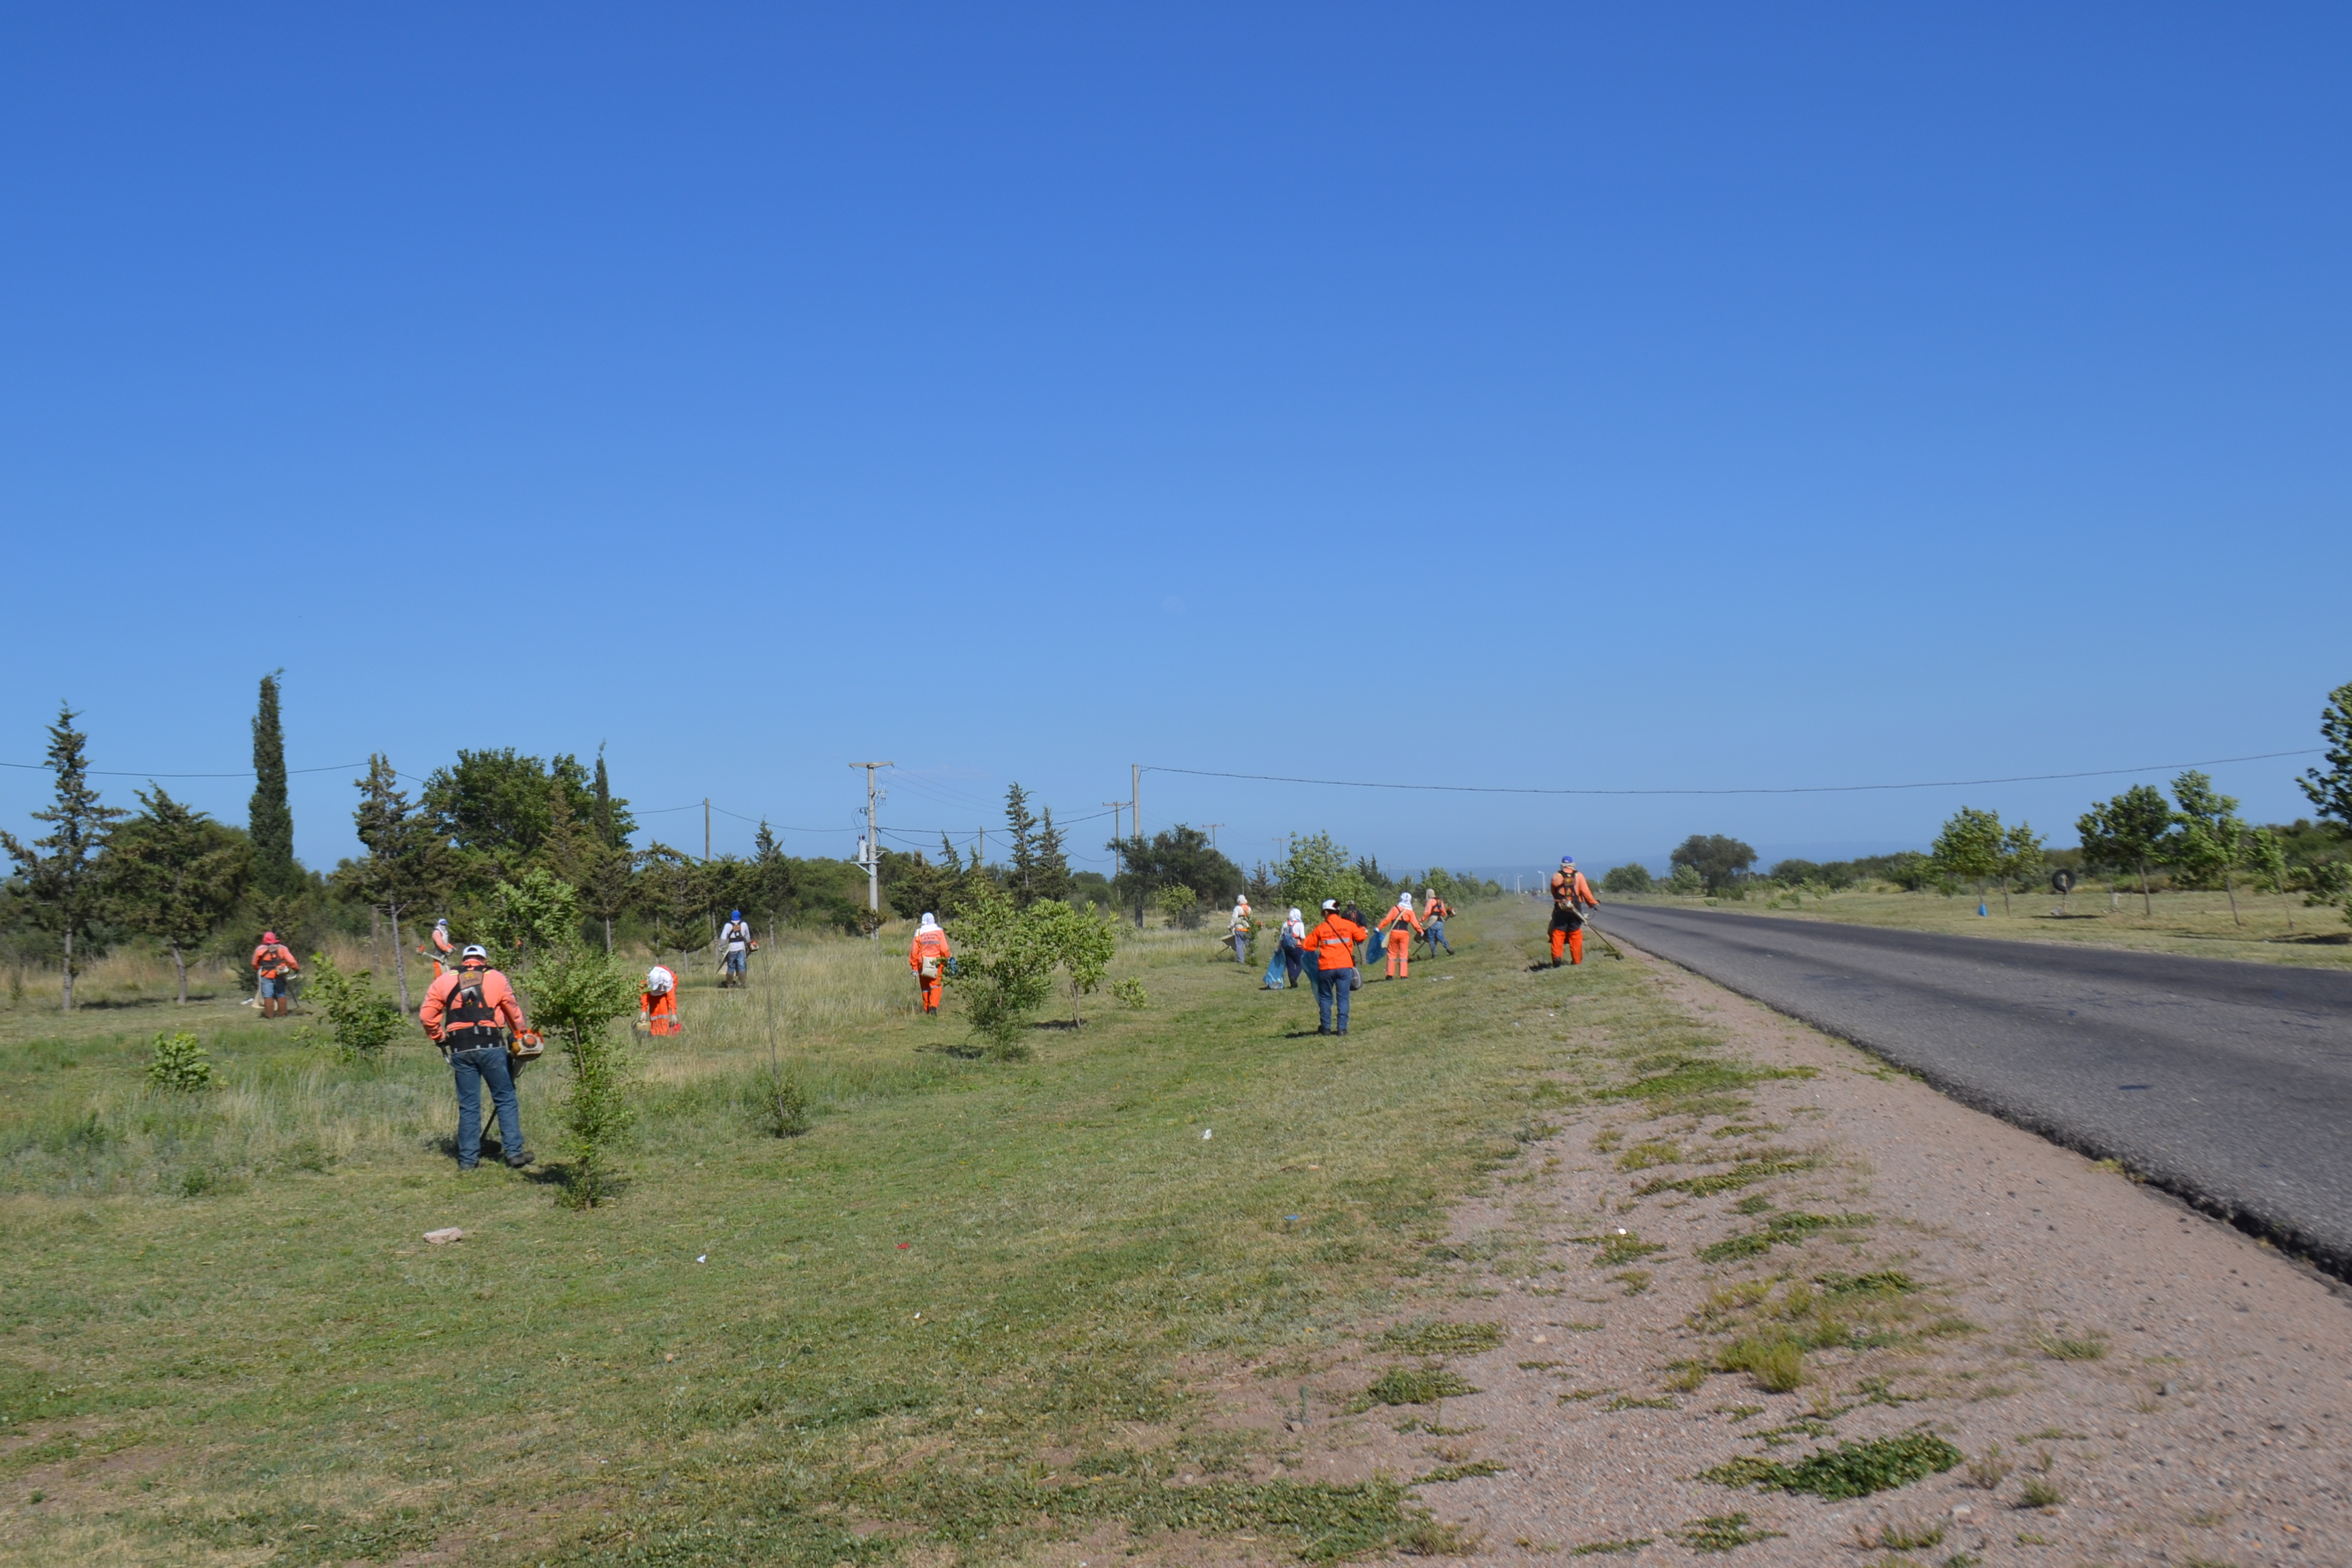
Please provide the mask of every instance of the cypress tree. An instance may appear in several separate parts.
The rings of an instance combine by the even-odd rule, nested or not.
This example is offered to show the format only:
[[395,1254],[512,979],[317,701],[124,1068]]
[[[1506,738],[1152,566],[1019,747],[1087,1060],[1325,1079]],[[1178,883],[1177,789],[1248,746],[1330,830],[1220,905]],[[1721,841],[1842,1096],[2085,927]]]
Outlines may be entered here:
[[16,890],[35,924],[62,937],[62,1009],[73,1010],[78,935],[87,935],[100,915],[104,894],[100,857],[107,847],[113,824],[127,814],[121,809],[104,805],[88,781],[86,735],[72,726],[77,714],[62,703],[58,719],[51,727],[47,762],[56,780],[53,806],[32,814],[34,820],[50,824],[54,831],[28,846],[0,830],[0,847],[16,863]]
[[620,846],[607,771],[604,754],[604,745],[600,742],[593,775],[594,826],[606,849],[618,849]]
[[293,826],[289,800],[278,682],[278,671],[260,679],[257,711],[252,722],[254,771],[257,781],[248,808],[248,833],[252,847],[252,876],[255,888],[266,897],[281,898],[299,890],[300,875],[293,856]]

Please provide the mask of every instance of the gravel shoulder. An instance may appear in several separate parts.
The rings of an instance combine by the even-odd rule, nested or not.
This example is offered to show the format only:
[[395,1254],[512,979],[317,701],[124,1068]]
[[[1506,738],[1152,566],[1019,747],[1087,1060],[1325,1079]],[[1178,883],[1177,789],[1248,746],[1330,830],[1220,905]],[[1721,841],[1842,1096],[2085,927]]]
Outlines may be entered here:
[[[1456,1211],[1412,1312],[1391,1333],[1321,1368],[1304,1405],[1244,1375],[1225,1384],[1236,1424],[1289,1427],[1292,1473],[1321,1479],[1424,1478],[1416,1494],[1484,1560],[1660,1563],[1729,1549],[1739,1564],[2231,1564],[2352,1563],[2352,1303],[2335,1282],[2112,1170],[1954,1101],[1867,1054],[1631,948],[1626,961],[1753,1074],[1737,1090],[1641,1099],[1569,1093],[1556,1130],[1486,1196]],[[1891,1489],[1839,1498],[1729,1484],[1719,1468],[1746,1459],[1784,1466],[1873,1440],[1895,1440],[1944,1467]],[[1607,1050],[1606,1023],[1580,1024],[1579,971],[1528,973],[1527,1019]],[[1398,1370],[1451,1375],[1475,1391],[1421,1405],[1379,1403],[1379,1377]],[[1736,1372],[1726,1367],[1770,1344],[1801,1344],[1797,1359]],[[1492,1349],[1446,1331],[1442,1324],[1491,1325]]]

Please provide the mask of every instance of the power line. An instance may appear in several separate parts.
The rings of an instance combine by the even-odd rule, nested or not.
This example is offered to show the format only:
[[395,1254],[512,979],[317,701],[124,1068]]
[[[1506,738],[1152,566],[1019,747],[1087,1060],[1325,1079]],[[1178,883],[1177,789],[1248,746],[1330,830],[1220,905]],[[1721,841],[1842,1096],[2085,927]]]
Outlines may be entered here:
[[2322,754],[2317,748],[2217,759],[2034,775],[1907,783],[1769,787],[1615,789],[1440,784],[1324,779],[1203,770],[1160,765],[1144,765],[1140,771],[1261,782],[1270,782],[1332,787],[1386,789],[1423,792],[1525,795],[1556,796],[1631,796],[1784,795],[1887,791],[1979,786],[2030,782],[2047,782],[2137,773]]
[[[84,769],[85,773],[92,776],[122,776],[155,779],[174,778],[252,778],[257,776],[251,769],[227,773],[152,773],[136,770],[108,770]],[[356,768],[364,768],[369,764],[362,763],[352,764],[339,764],[287,771],[289,775],[331,772],[342,772]],[[0,766],[33,771],[52,772],[50,764],[28,764],[0,762]]]

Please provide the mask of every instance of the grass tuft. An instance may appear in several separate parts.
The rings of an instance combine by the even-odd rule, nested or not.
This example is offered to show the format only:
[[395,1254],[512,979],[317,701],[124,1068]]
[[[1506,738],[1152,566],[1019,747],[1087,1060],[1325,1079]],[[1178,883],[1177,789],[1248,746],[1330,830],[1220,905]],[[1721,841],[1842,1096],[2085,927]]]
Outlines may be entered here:
[[1904,1435],[1838,1445],[1834,1449],[1820,1451],[1793,1466],[1744,1457],[1703,1472],[1703,1477],[1727,1486],[1814,1494],[1832,1500],[1855,1498],[1897,1488],[1960,1465],[1964,1457],[1954,1446],[1930,1432],[1918,1430]]
[[1490,1322],[1464,1323],[1418,1319],[1411,1323],[1392,1326],[1381,1335],[1378,1347],[1388,1351],[1423,1355],[1479,1352],[1498,1347],[1504,1338],[1503,1326]]

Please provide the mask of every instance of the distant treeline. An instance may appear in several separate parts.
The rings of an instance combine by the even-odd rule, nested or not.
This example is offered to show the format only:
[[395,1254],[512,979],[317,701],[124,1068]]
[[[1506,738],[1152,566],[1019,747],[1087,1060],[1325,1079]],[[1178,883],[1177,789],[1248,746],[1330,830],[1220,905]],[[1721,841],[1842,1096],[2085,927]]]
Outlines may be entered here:
[[1006,793],[1006,861],[983,864],[942,839],[938,856],[883,848],[877,865],[882,910],[868,910],[868,868],[848,859],[789,856],[763,821],[751,854],[698,858],[658,839],[643,843],[627,799],[614,793],[603,755],[541,758],[509,748],[467,751],[415,782],[378,754],[355,784],[354,827],[364,852],[320,873],[296,860],[276,677],[263,679],[253,729],[256,788],[244,827],[215,821],[153,784],[134,792],[138,811],[110,804],[91,781],[86,738],[69,708],[48,729],[54,796],[29,841],[0,832],[15,870],[0,889],[0,947],[13,969],[63,970],[63,1001],[70,1007],[73,974],[89,960],[129,943],[152,943],[187,966],[226,963],[249,986],[248,952],[265,930],[304,954],[337,937],[392,947],[397,964],[445,917],[457,941],[492,942],[520,927],[519,910],[577,909],[582,940],[601,948],[689,953],[710,945],[725,915],[740,909],[764,935],[793,927],[856,933],[928,911],[950,920],[982,880],[1022,908],[1044,900],[1189,925],[1244,891],[1261,905],[1338,898],[1378,909],[1402,888],[1433,888],[1454,902],[1491,896],[1496,886],[1437,869],[1401,878],[1317,835],[1296,837],[1284,861],[1245,872],[1190,825],[1114,841],[1116,874],[1070,869],[1063,833],[1017,783]]

